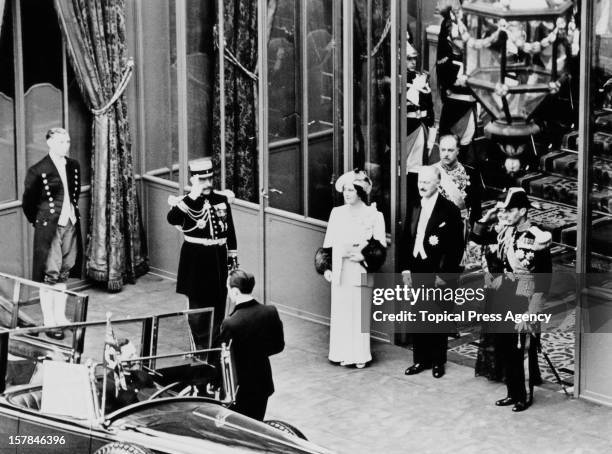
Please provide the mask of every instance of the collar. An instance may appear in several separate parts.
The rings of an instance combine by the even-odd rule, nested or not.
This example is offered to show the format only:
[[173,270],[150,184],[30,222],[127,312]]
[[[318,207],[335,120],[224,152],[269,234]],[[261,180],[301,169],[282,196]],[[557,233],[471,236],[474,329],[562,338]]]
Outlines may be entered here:
[[422,208],[429,207],[433,207],[435,204],[437,200],[440,191],[436,191],[431,197],[427,198],[421,198],[421,206]]
[[454,166],[448,166],[443,163],[440,160],[440,165],[442,169],[448,172],[450,172],[455,170],[460,167],[459,166],[460,164],[458,160],[456,160]]
[[251,307],[259,303],[249,295],[250,299],[239,302],[236,303],[232,312],[230,315],[233,315],[237,310],[246,308]]
[[236,305],[238,305],[253,300],[253,298],[251,294],[238,294],[236,300],[237,298]]
[[57,155],[57,154],[51,151],[48,152],[49,156],[54,163],[59,164],[65,165],[66,163],[66,157]]

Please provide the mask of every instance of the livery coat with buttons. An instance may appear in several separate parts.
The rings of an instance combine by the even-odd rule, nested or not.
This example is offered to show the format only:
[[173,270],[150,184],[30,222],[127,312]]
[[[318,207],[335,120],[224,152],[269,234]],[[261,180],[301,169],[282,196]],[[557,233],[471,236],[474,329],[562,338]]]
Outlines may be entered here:
[[[41,160],[29,168],[25,181],[25,187],[22,200],[22,208],[27,219],[35,228],[33,249],[32,280],[39,282],[44,282],[45,266],[51,243],[56,232],[64,198],[64,187],[59,172],[51,158],[48,154]],[[78,250],[76,263],[71,272],[71,277],[80,277],[82,257],[82,246],[78,203],[81,185],[80,176],[80,167],[78,161],[66,157],[66,175],[70,202],[73,206],[77,221],[75,226],[77,237]]]
[[[208,196],[200,195],[195,201],[188,196],[183,197],[182,201],[171,208],[167,216],[167,221],[183,232],[186,237],[209,240],[226,240],[226,245],[206,245],[184,241],[181,250],[177,278],[177,292],[186,295],[191,298],[205,298],[210,299],[210,306],[221,304],[225,305],[225,288],[228,270],[227,265],[227,258],[228,250],[235,251],[237,247],[236,237],[230,205],[226,196],[213,192]],[[193,218],[189,213],[202,213]]]

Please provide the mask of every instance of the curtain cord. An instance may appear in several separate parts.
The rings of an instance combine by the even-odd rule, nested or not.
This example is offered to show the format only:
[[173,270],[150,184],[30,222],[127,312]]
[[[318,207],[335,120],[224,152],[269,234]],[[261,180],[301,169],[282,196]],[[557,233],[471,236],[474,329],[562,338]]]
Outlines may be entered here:
[[125,71],[119,84],[114,94],[108,102],[102,107],[98,109],[91,109],[91,111],[94,115],[99,116],[105,114],[111,107],[121,96],[124,92],[130,80],[133,73],[134,62],[133,58],[129,58],[127,62],[127,66]]

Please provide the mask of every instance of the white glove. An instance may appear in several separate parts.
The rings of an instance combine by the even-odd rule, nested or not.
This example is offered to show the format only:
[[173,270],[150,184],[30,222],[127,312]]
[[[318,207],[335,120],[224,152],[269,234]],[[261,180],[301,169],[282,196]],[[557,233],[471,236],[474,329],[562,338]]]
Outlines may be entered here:
[[332,271],[328,269],[327,271],[326,269],[323,275],[325,279],[329,282],[331,282],[332,278]]
[[178,204],[182,199],[182,197],[178,196],[169,195],[168,198],[168,204],[172,207],[174,207],[178,205]]
[[468,76],[464,74],[459,74],[457,77],[456,81],[456,85],[459,86],[466,86],[467,84],[467,82]]
[[401,272],[402,276],[402,280],[405,285],[410,288],[414,287],[413,286],[412,280],[411,277],[411,273],[409,270],[405,270]]

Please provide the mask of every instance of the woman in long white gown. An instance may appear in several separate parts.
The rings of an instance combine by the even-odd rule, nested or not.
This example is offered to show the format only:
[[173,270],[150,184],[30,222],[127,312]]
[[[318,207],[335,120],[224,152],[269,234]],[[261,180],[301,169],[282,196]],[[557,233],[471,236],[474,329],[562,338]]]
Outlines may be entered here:
[[370,327],[371,291],[365,280],[362,284],[362,274],[366,273],[362,251],[369,239],[374,238],[384,247],[386,244],[385,225],[382,213],[377,210],[375,204],[367,205],[367,198],[372,186],[370,179],[363,171],[351,171],[339,178],[335,186],[337,191],[343,193],[344,205],[334,208],[330,215],[323,247],[332,249],[332,269],[325,272],[326,279],[331,282],[331,311],[329,360],[342,365],[356,365],[359,369],[372,359],[370,349]]

